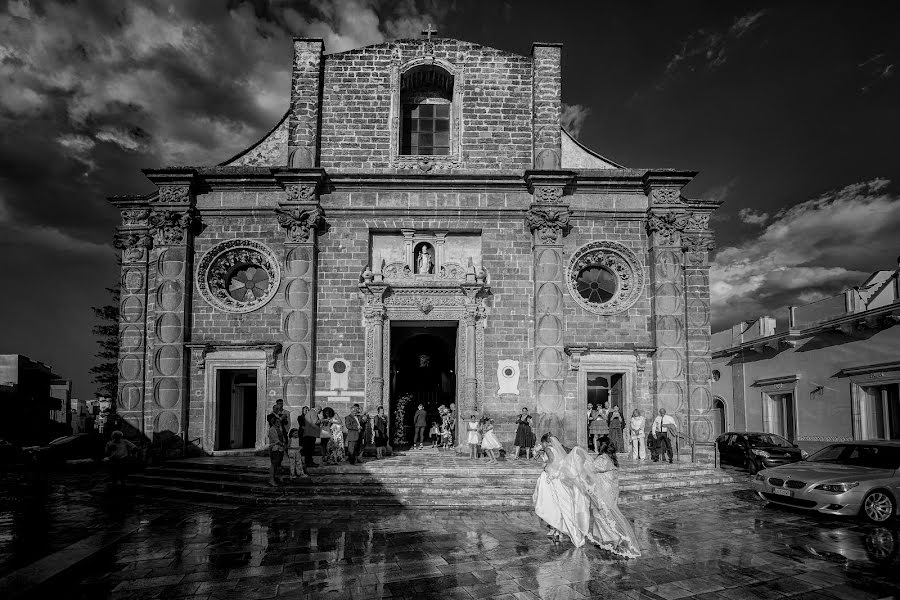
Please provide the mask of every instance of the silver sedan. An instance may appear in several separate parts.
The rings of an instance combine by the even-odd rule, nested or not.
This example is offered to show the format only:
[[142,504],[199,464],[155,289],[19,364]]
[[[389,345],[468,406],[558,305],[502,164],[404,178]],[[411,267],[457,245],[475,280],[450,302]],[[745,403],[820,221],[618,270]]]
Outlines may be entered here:
[[857,441],[830,445],[800,462],[771,468],[758,472],[751,484],[761,498],[772,503],[837,515],[859,515],[874,523],[884,523],[897,515],[900,496],[900,441]]

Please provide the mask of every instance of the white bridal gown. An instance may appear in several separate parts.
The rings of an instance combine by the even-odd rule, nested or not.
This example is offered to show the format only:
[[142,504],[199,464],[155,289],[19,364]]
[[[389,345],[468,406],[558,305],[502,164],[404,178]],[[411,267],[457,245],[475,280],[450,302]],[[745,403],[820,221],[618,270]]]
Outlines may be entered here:
[[549,525],[567,535],[578,548],[588,540],[606,550],[630,558],[641,556],[636,536],[631,525],[617,507],[618,493],[618,471],[607,455],[594,458],[583,449],[577,447],[567,454],[559,441],[553,438],[548,453],[547,463],[539,478],[533,496],[536,514]]

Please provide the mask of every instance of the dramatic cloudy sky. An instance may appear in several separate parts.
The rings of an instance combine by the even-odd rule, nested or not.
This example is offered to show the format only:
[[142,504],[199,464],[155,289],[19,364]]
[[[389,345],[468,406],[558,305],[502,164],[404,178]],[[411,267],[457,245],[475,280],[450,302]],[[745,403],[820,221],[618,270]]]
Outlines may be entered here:
[[221,0],[171,1],[71,0],[63,2],[0,0],[0,266],[9,288],[0,297],[0,352],[21,352],[48,363],[75,382],[75,395],[88,398],[94,390],[87,371],[93,362],[90,306],[105,303],[105,288],[118,278],[110,241],[119,215],[104,201],[107,195],[151,191],[140,167],[217,163],[255,140],[275,123],[287,107],[291,35],[323,37],[330,53],[418,33],[426,22],[434,22],[442,34],[528,55],[532,41],[563,41],[565,120],[586,145],[629,167],[687,167],[701,172],[686,194],[726,200],[714,221],[719,245],[711,272],[715,329],[839,292],[873,270],[894,267],[900,240],[900,110],[898,15],[890,3],[790,2],[769,6],[723,2],[650,3],[541,1],[317,0]]

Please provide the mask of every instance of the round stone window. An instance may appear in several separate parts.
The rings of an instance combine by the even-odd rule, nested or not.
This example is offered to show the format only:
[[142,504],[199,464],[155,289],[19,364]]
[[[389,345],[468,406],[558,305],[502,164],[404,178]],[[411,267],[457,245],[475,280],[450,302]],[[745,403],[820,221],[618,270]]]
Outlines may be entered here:
[[227,312],[242,313],[259,309],[272,299],[277,291],[280,281],[280,268],[279,263],[273,252],[266,246],[252,240],[231,240],[216,245],[203,255],[198,264],[197,273],[197,283],[201,296],[214,307]]
[[343,374],[346,370],[346,363],[339,360],[333,363],[333,371],[338,374]]
[[615,274],[606,267],[598,266],[591,266],[581,270],[577,277],[576,286],[578,293],[588,302],[600,304],[607,302],[614,297],[617,286],[617,280]]
[[643,291],[645,277],[642,262],[630,249],[619,243],[608,241],[596,241],[585,245],[574,252],[570,260],[566,277],[570,293],[577,303],[587,310],[596,314],[609,315],[625,311],[636,303]]

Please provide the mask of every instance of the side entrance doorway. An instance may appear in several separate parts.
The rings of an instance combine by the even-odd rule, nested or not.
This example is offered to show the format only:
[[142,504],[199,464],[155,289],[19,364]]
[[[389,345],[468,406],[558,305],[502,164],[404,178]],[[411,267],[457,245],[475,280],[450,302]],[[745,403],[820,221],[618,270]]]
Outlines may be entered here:
[[414,429],[413,418],[418,406],[423,405],[428,417],[426,440],[433,423],[440,422],[438,407],[457,403],[458,376],[457,353],[458,321],[390,321],[390,380],[389,413],[392,443],[396,443],[401,426],[405,445],[413,443]]
[[215,450],[230,450],[254,448],[256,443],[257,393],[257,371],[253,369],[217,369],[216,377],[217,404]]

